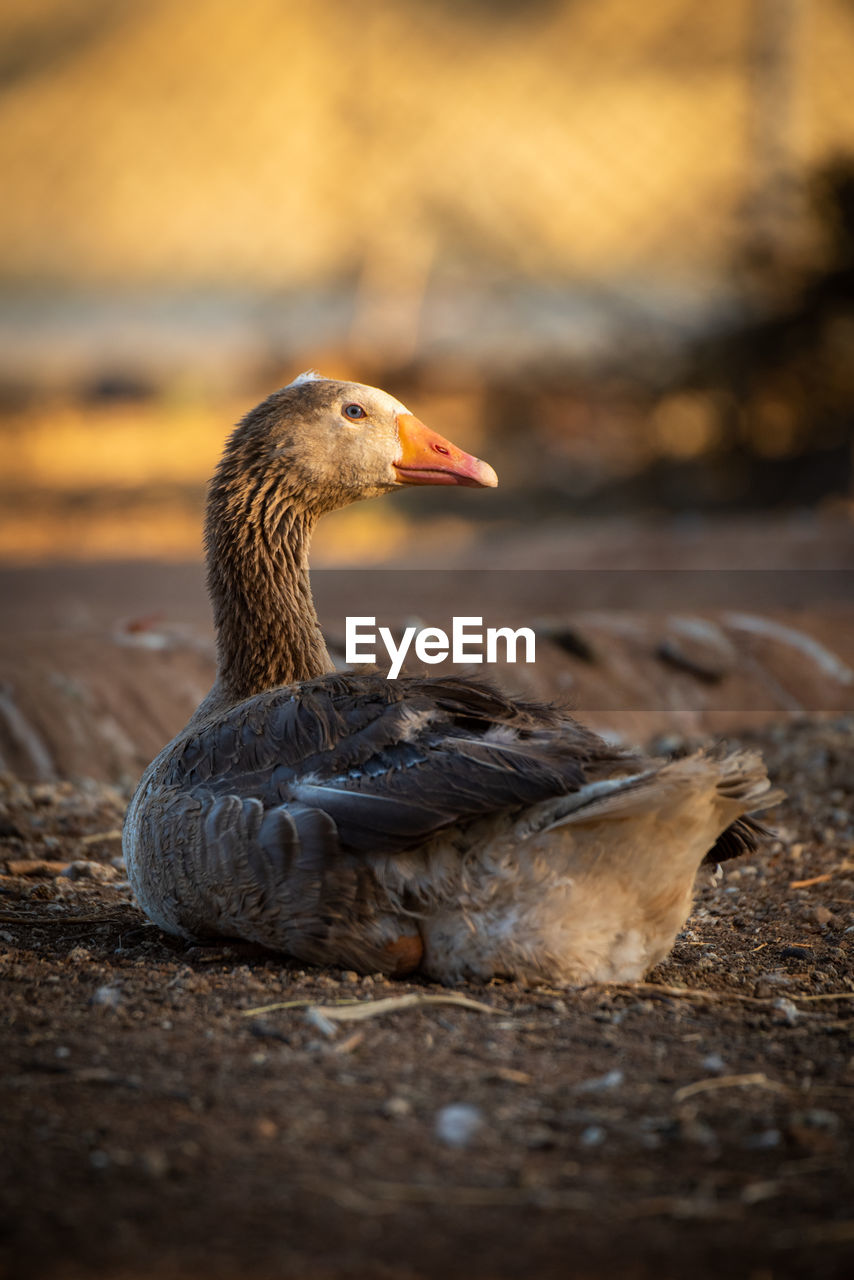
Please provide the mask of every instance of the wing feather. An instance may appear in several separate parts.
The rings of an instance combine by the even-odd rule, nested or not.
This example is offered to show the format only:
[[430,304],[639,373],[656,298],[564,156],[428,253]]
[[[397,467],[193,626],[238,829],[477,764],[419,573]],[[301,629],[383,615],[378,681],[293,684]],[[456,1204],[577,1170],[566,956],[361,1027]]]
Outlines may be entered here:
[[239,892],[263,904],[287,884],[295,902],[339,904],[360,891],[351,871],[366,854],[404,852],[443,828],[518,808],[575,790],[590,780],[627,768],[625,754],[606,744],[554,707],[510,701],[484,681],[460,678],[388,681],[380,677],[335,675],[256,696],[190,736],[173,756],[164,782],[186,798],[195,797],[203,812],[195,844],[210,881],[243,880]]

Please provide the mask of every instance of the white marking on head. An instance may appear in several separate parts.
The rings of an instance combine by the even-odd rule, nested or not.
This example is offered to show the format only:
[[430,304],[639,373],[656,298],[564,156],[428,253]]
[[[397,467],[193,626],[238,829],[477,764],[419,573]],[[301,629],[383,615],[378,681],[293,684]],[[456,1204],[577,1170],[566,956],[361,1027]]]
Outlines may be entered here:
[[294,379],[288,386],[291,387],[296,387],[309,382],[322,381],[328,381],[313,368],[303,372]]

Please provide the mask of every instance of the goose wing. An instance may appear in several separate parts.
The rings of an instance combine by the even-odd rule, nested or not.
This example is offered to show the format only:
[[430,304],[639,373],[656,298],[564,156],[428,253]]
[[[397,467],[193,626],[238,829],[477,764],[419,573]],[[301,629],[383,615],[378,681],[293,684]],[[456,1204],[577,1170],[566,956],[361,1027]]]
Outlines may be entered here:
[[125,849],[134,890],[148,915],[168,931],[193,936],[224,934],[254,939],[307,960],[343,962],[369,968],[395,968],[386,948],[400,944],[400,913],[389,915],[372,870],[371,854],[402,854],[438,831],[491,814],[509,812],[580,787],[588,777],[631,768],[621,754],[553,708],[508,700],[484,682],[458,679],[388,681],[374,676],[330,676],[258,695],[182,735],[152,767],[132,803],[125,828]]
[[[192,936],[219,934],[247,937],[309,960],[342,962],[368,968],[393,968],[401,928],[399,914],[390,919],[373,875],[371,854],[401,855],[443,829],[453,841],[453,828],[492,814],[514,815],[525,806],[575,791],[593,781],[641,772],[652,763],[614,748],[553,707],[509,700],[483,681],[452,678],[396,681],[362,675],[322,677],[296,688],[282,688],[256,696],[178,739],[140,788],[126,823],[126,855],[139,902],[164,929]],[[710,857],[731,856],[754,843],[757,829],[745,818],[729,828]]]
[[188,738],[172,759],[164,783],[200,800],[206,810],[211,802],[230,797],[229,812],[237,813],[233,803],[256,802],[264,813],[283,808],[306,825],[303,841],[320,834],[351,854],[390,853],[406,850],[441,828],[494,813],[516,809],[578,788],[592,778],[642,767],[642,763],[606,743],[552,707],[509,700],[485,682],[463,679],[387,681],[374,676],[332,676],[255,696]]

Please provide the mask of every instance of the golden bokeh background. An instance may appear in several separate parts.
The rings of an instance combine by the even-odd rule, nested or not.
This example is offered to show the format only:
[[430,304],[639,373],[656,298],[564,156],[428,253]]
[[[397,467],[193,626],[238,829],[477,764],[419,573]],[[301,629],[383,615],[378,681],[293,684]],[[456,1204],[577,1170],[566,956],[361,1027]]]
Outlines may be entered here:
[[[499,522],[598,511],[717,510],[779,504],[849,511],[851,422],[854,411],[854,169],[854,9],[848,0],[649,0],[368,0],[364,3],[286,0],[8,0],[0,17],[0,418],[0,554],[7,559],[196,555],[202,490],[228,426],[256,399],[306,366],[389,385],[436,428],[496,460],[504,483],[488,518]],[[405,543],[412,510],[429,519],[432,496],[412,506],[342,513],[324,536],[330,556],[384,555]],[[465,537],[467,516],[435,518],[449,539]]]

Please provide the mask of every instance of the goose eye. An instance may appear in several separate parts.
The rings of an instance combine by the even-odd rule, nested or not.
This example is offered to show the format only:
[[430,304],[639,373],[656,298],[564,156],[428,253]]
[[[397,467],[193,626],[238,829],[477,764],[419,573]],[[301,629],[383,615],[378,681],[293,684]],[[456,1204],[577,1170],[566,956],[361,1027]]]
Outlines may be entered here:
[[361,419],[366,417],[366,411],[359,405],[355,403],[349,403],[343,407],[342,411],[343,415],[349,419],[354,420]]

